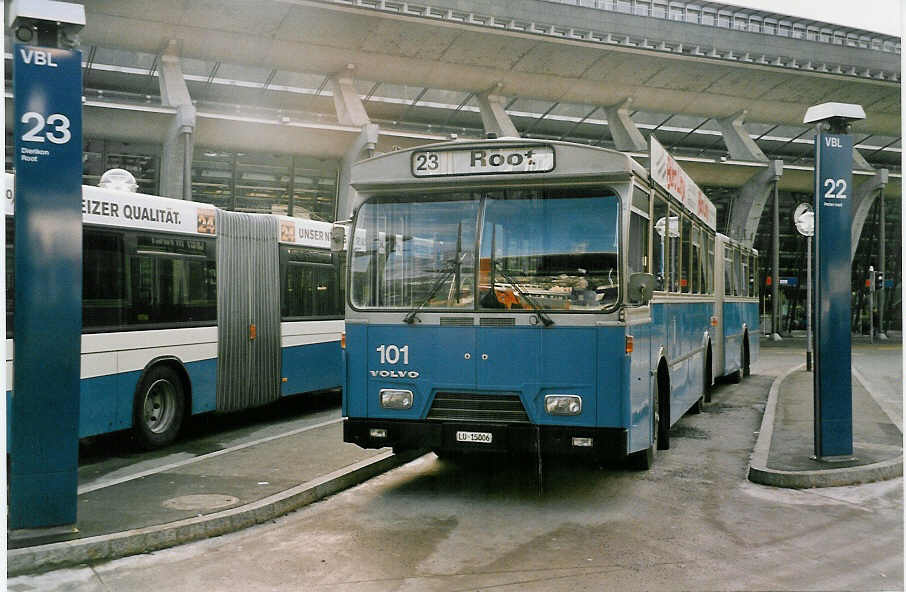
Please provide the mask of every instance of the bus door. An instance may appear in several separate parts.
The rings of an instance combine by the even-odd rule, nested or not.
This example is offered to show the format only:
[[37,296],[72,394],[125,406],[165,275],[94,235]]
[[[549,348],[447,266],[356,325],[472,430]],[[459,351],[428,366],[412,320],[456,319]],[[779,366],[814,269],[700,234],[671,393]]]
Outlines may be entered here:
[[713,308],[713,316],[715,320],[712,324],[712,348],[714,375],[715,377],[723,375],[725,366],[724,321],[723,306],[728,286],[725,280],[726,266],[724,258],[725,241],[723,235],[715,234],[715,250],[716,256],[713,257],[714,267],[714,290],[715,298]]

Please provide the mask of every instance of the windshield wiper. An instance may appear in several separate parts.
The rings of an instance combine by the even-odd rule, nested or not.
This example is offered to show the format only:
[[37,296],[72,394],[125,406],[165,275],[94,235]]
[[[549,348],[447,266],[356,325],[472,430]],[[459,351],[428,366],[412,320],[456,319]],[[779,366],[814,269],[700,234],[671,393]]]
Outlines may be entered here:
[[461,264],[467,253],[462,253],[455,258],[447,261],[443,269],[444,273],[434,284],[423,299],[412,309],[408,313],[403,320],[406,324],[412,324],[415,322],[417,313],[431,300],[445,282],[452,276],[458,273],[461,268]]
[[[501,268],[495,260],[491,260],[492,274],[494,270],[498,271],[503,278],[507,280],[510,284],[529,304],[535,312],[538,319],[547,327],[552,326],[554,322],[543,310],[521,287],[505,270]],[[492,285],[492,290],[495,290]]]

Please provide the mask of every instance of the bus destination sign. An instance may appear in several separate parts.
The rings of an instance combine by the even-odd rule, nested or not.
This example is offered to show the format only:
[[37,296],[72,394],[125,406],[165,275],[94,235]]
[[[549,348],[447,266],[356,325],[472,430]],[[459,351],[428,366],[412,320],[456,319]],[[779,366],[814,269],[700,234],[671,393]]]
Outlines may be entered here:
[[531,146],[483,147],[429,151],[415,151],[412,155],[412,174],[416,177],[448,176],[455,175],[535,173],[554,171],[555,163],[553,146],[532,145]]

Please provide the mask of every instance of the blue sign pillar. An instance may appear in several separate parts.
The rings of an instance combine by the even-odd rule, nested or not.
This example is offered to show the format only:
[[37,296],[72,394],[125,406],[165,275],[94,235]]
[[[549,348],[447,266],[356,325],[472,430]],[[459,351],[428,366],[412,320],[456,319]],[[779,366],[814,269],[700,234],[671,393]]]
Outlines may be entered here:
[[82,78],[81,51],[17,44],[13,47],[15,134],[15,237],[14,373],[10,415],[9,529],[33,529],[76,523],[82,277],[81,181],[82,177]]
[[[815,242],[816,280],[814,298],[815,321],[814,424],[815,456],[819,459],[851,456],[853,452],[852,422],[851,338],[850,325],[851,290],[850,233],[852,221],[852,168],[853,148],[851,135],[844,133],[833,133],[822,128],[826,124],[819,124],[819,132],[816,137]],[[845,132],[845,128],[835,127],[834,132]]]

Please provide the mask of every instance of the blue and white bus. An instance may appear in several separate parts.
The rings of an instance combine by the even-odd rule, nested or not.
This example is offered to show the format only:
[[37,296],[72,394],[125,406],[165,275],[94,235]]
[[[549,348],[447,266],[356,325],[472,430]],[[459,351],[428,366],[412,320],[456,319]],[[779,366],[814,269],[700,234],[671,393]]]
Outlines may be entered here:
[[[83,291],[79,438],[132,428],[140,444],[150,449],[172,443],[188,415],[214,411],[234,411],[269,403],[287,395],[340,387],[342,383],[340,340],[343,330],[341,257],[330,252],[331,223],[278,216],[225,212],[210,205],[83,185]],[[14,287],[15,277],[13,175],[6,175],[7,397],[12,396]]]
[[[649,171],[622,152],[561,142],[504,138],[471,142],[457,141],[377,156],[353,165],[352,239],[348,243],[344,410],[344,440],[366,448],[431,449],[438,452],[507,451],[585,455],[600,460],[625,459],[642,468],[650,467],[657,449],[669,448],[669,430],[687,411],[699,411],[716,377],[745,371],[757,355],[758,303],[749,280],[757,266],[757,254],[716,233],[716,209],[658,142],[652,139]],[[714,279],[726,270],[733,280],[725,286]]]

